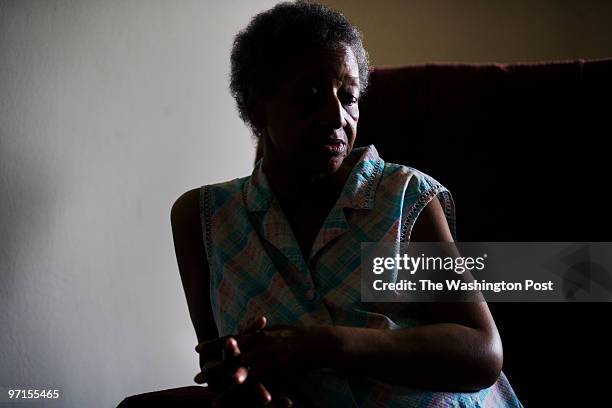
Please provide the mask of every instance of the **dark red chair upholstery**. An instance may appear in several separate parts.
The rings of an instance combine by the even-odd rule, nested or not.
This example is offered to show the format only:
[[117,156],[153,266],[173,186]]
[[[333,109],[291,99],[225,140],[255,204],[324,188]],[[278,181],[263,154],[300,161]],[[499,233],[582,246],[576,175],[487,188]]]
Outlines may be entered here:
[[[383,159],[415,167],[433,176],[450,189],[456,201],[458,240],[466,241],[611,241],[610,202],[607,197],[610,156],[607,139],[612,135],[612,59],[588,61],[583,60],[526,64],[434,64],[373,69],[369,91],[362,101],[357,141],[359,145],[374,143]],[[592,368],[592,364],[610,368],[612,336],[606,330],[612,308],[610,303],[588,304],[499,303],[490,305],[501,333],[505,350],[505,370],[525,406],[565,406],[573,400],[581,404],[600,400],[595,393],[605,394],[604,381]]]

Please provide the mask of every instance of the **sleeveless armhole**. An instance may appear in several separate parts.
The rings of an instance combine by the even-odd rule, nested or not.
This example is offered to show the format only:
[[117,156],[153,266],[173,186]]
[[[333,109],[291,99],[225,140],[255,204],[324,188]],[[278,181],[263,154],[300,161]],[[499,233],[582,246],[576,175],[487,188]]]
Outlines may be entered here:
[[200,189],[200,217],[202,229],[204,245],[204,249],[208,265],[210,272],[211,239],[211,225],[210,202],[210,191],[209,186],[202,186]]
[[400,242],[409,242],[413,228],[418,217],[422,211],[431,201],[434,197],[438,198],[443,209],[453,240],[457,242],[456,229],[456,220],[454,200],[450,191],[436,180],[430,176],[415,169],[415,172],[411,179],[407,188],[406,194],[416,194],[416,199],[412,205],[410,205],[402,222],[402,229]]
[[212,240],[211,233],[212,235],[211,200],[211,190],[209,186],[205,185],[200,188],[200,214],[204,245],[203,251],[205,255],[208,269],[208,288],[213,321],[218,334],[223,329],[218,318],[219,312],[219,306],[217,302],[217,299],[213,290],[217,277],[214,271],[213,264]]

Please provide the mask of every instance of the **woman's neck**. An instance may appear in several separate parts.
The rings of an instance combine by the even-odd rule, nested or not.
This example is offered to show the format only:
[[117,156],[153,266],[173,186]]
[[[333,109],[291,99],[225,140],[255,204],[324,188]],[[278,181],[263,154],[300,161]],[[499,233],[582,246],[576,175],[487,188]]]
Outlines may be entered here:
[[351,156],[347,157],[336,172],[326,175],[318,175],[301,172],[293,166],[283,165],[278,161],[266,161],[265,155],[262,164],[265,175],[275,196],[285,211],[294,211],[312,206],[333,204],[340,194],[353,167],[355,159]]

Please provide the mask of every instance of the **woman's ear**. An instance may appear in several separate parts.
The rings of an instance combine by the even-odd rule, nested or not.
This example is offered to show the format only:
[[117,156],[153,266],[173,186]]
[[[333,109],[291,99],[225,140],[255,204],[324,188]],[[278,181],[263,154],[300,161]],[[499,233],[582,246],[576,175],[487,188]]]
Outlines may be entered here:
[[250,111],[249,114],[249,119],[254,128],[257,129],[258,133],[263,134],[263,130],[265,129],[266,125],[266,121],[263,107],[261,103],[256,103]]

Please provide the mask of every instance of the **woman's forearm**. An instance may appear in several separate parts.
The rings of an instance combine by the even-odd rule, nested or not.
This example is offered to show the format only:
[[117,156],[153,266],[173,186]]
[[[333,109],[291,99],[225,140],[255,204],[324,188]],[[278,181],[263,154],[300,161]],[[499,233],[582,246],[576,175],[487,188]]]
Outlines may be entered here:
[[335,369],[349,373],[356,373],[399,385],[453,391],[472,391],[488,387],[496,380],[500,372],[503,358],[499,339],[482,331],[458,324],[442,323],[392,330],[348,327],[344,326],[329,326],[323,329],[332,338],[335,349],[325,358]]

